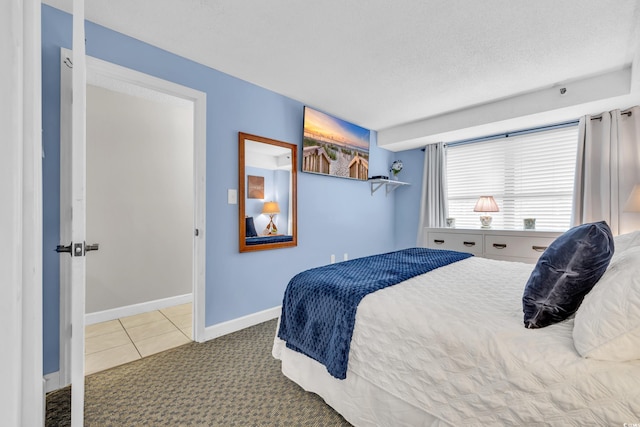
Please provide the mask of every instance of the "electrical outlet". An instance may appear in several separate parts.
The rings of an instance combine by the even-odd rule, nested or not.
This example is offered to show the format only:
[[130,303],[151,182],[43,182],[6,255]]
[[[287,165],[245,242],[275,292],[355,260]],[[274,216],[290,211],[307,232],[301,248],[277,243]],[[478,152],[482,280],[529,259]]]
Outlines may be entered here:
[[335,263],[335,254],[331,254],[330,258],[330,262],[331,264]]
[[344,253],[343,257],[343,261],[348,261],[349,257],[348,259],[348,253]]

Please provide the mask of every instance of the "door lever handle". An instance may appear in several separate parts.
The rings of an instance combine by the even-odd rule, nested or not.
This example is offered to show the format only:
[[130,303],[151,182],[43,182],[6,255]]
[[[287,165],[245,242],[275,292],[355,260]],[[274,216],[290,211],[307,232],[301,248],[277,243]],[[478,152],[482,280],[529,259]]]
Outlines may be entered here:
[[57,245],[55,251],[58,253],[71,253],[72,251],[72,245],[70,244],[65,246],[63,245]]
[[99,249],[99,244],[97,243],[93,244],[86,244],[85,247],[85,252],[94,251],[100,250]]
[[68,253],[72,256],[85,256],[86,252],[99,250],[99,243],[91,244],[88,245],[81,243],[72,244],[74,243],[65,246],[63,245],[57,245],[55,251],[59,253]]

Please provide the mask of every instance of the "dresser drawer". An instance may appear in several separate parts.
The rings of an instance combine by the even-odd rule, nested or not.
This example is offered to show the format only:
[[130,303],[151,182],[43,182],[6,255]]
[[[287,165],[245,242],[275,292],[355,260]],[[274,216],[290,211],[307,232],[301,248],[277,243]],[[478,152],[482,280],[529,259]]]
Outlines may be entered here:
[[435,249],[440,249],[451,250],[476,254],[482,254],[483,244],[483,236],[480,234],[462,234],[430,232],[427,237],[427,247]]
[[493,257],[510,257],[527,258],[533,260],[537,260],[544,251],[553,241],[554,237],[530,237],[512,236],[490,235],[484,235],[484,252],[486,256]]

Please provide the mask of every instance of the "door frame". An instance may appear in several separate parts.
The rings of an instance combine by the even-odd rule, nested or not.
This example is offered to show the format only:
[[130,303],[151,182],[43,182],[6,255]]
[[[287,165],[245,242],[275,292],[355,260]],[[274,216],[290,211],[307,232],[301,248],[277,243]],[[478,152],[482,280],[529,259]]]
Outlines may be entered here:
[[[192,324],[192,339],[197,342],[205,342],[205,327],[206,207],[206,93],[143,73],[95,58],[86,55],[87,81],[97,82],[106,79],[180,98],[193,103],[194,123],[193,169],[194,199],[193,225],[192,294],[193,307]],[[69,274],[61,259],[60,280],[60,358],[59,375],[60,387],[70,384],[72,375],[71,356],[71,326],[72,312],[71,299],[72,295],[69,283]],[[70,160],[67,155],[68,151],[62,149],[63,141],[71,141],[71,98],[71,83],[72,51],[61,47],[61,121],[60,134],[61,148],[60,152],[61,168],[70,167]],[[75,325],[74,328],[84,328],[84,319],[81,325]],[[63,223],[65,216],[61,215],[61,227],[65,227]],[[61,186],[61,193],[67,190]]]

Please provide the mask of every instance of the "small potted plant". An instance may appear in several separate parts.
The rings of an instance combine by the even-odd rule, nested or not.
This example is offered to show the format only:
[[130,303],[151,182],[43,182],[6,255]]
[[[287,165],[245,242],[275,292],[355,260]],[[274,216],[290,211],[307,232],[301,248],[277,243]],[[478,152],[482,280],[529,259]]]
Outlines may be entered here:
[[398,176],[397,175],[401,172],[403,168],[403,164],[401,160],[395,160],[392,164],[390,170],[391,175],[393,180],[398,180]]

